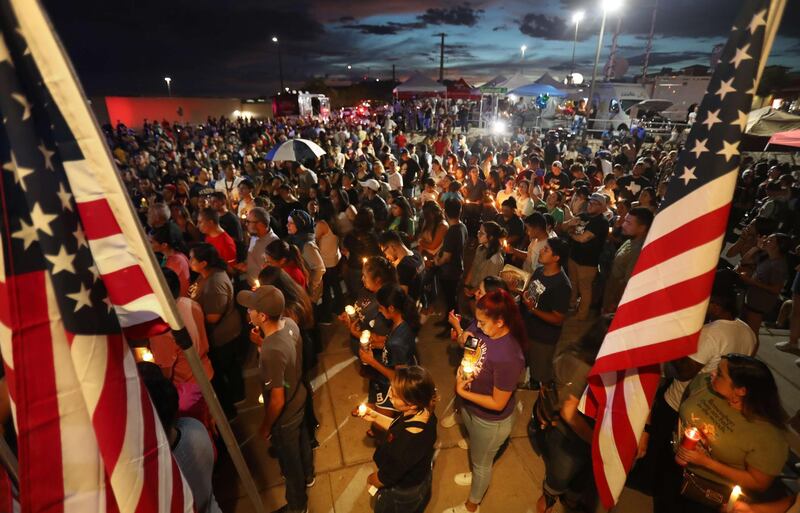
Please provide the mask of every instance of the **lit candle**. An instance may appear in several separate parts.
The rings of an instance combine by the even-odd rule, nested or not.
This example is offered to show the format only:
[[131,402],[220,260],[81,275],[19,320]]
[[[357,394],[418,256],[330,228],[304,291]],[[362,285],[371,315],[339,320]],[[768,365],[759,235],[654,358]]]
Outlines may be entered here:
[[360,344],[362,348],[363,349],[367,349],[369,346],[370,341],[371,333],[369,330],[365,330],[361,332],[360,340]]
[[739,498],[742,492],[741,487],[738,485],[734,486],[726,507],[726,511],[731,512],[734,510],[735,504]]
[[681,443],[681,446],[689,450],[694,450],[701,437],[701,435],[698,429],[694,427],[689,427],[684,432],[684,437]]
[[503,239],[502,242],[503,247],[506,248],[508,247],[508,243],[506,239]]
[[360,417],[364,417],[367,411],[367,407],[366,404],[363,403],[358,406],[358,416]]
[[259,279],[255,279],[254,282],[254,288],[258,288],[260,287],[260,283]]
[[462,359],[461,365],[462,375],[464,379],[469,379],[472,375],[474,371],[474,366],[471,361],[466,359]]
[[147,348],[143,347],[141,348],[137,348],[138,355],[140,360],[144,362],[154,362],[154,356],[152,352]]
[[243,213],[241,216],[241,219],[245,220],[246,218],[246,214]]
[[[681,447],[690,450],[695,450],[696,447],[701,437],[700,431],[694,427],[690,427],[684,430],[684,435],[681,441]],[[686,466],[688,462],[680,458],[676,453],[675,459],[676,463],[682,466]]]
[[362,263],[366,264],[364,263],[366,263],[368,259],[367,257],[363,257],[362,259]]
[[351,317],[355,315],[356,311],[354,306],[352,305],[346,305],[345,310],[346,314]]
[[263,394],[260,394],[258,398],[258,403],[260,404],[264,404],[264,401]]

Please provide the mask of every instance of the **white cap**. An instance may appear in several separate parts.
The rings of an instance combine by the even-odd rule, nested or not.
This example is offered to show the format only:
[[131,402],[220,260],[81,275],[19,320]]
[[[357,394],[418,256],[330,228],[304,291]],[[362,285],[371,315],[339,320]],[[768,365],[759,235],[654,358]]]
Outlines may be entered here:
[[359,181],[359,184],[363,187],[371,189],[376,192],[380,190],[380,186],[379,182],[375,179],[369,179],[365,181]]

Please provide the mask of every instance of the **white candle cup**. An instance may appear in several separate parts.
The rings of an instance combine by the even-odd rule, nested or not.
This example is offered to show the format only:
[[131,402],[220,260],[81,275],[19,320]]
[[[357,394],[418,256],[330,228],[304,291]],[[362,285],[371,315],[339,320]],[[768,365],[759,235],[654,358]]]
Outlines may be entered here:
[[348,316],[352,317],[355,315],[356,311],[355,307],[352,305],[347,305],[345,308],[345,312],[346,312]]
[[465,380],[471,378],[474,372],[474,366],[471,361],[466,360],[462,360],[461,364],[461,368],[462,376]]
[[364,330],[361,334],[360,339],[360,343],[362,348],[365,349],[369,347],[370,342],[371,332],[368,330]]
[[363,403],[358,406],[358,415],[359,417],[363,417],[365,416],[367,412],[367,408],[366,404],[363,404]]

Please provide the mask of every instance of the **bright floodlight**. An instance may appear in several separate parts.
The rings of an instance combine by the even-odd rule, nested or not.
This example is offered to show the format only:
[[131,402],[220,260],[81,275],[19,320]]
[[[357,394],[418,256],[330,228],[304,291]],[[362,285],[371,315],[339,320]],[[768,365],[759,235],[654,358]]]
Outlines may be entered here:
[[572,23],[576,24],[581,22],[584,18],[585,17],[585,13],[583,10],[579,10],[574,13],[572,17]]
[[523,44],[520,48],[523,53],[527,50],[527,45],[525,45]]
[[493,135],[501,135],[505,133],[507,126],[505,122],[500,120],[497,120],[493,122],[490,130]]
[[169,85],[172,79],[169,77],[164,77],[165,82]]
[[278,39],[276,36],[273,36],[271,40],[273,41],[271,42],[278,43],[279,40]]
[[352,66],[351,65],[347,65],[347,69],[350,70],[352,69]]
[[602,5],[603,9],[608,12],[611,11],[616,11],[622,7],[623,1],[621,0],[603,0]]
[[581,73],[576,72],[572,73],[571,78],[572,84],[578,85],[583,83],[584,79],[584,77]]

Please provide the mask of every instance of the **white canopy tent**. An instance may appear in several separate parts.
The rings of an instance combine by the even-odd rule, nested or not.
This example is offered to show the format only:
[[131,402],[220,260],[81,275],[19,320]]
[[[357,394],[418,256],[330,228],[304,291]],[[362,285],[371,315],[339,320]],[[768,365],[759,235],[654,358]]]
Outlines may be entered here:
[[393,93],[401,99],[415,97],[444,96],[446,92],[446,87],[425,76],[420,73],[416,73],[394,88]]

